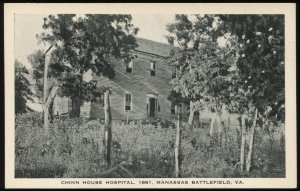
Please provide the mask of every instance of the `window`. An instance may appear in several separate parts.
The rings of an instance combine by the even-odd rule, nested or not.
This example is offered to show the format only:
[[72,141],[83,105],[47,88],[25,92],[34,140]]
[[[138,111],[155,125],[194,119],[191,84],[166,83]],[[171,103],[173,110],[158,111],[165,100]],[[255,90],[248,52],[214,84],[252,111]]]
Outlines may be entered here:
[[150,69],[150,74],[151,76],[155,76],[155,63],[156,62],[152,61],[150,63],[150,67],[151,71]]
[[153,70],[151,70],[150,74],[152,75],[150,76],[155,76],[155,71]]
[[178,114],[180,112],[181,104],[179,104],[177,105],[172,102],[171,103],[171,114]]
[[151,61],[151,70],[155,70],[155,62],[153,61]]
[[176,78],[176,73],[172,73],[172,79]]
[[126,71],[128,73],[132,73],[133,63],[132,59],[128,64],[127,62]]
[[171,103],[171,114],[176,114],[176,110],[175,105],[172,101]]
[[132,97],[131,94],[125,94],[125,111],[130,111],[131,109],[132,98],[130,97]]

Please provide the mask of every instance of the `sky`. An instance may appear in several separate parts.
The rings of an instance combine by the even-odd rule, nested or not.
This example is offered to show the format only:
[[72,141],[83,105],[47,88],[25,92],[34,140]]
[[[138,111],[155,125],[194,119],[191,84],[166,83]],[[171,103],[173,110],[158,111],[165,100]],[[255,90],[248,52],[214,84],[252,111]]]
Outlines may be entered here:
[[[15,58],[23,64],[28,68],[31,68],[30,64],[27,58],[28,55],[32,53],[36,50],[41,49],[46,50],[48,47],[42,44],[38,44],[37,40],[36,35],[41,33],[45,30],[42,27],[43,22],[43,18],[49,15],[37,15],[33,14],[31,15],[25,14],[27,15],[15,15]],[[169,14],[159,15],[140,14],[136,15],[132,15],[132,23],[140,29],[137,36],[138,37],[164,43],[168,43],[165,37],[168,33],[166,29],[167,24],[173,21],[175,15],[167,15]]]

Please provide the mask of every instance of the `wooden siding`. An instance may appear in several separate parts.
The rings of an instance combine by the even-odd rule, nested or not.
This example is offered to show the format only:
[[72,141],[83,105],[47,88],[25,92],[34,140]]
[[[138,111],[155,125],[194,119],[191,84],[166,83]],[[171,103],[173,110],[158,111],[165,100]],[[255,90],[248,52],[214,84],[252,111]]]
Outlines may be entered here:
[[69,111],[68,105],[69,99],[68,97],[61,97],[57,96],[54,98],[53,109],[53,113],[54,115],[58,115],[67,114]]
[[81,117],[90,118],[90,113],[91,115],[90,111],[91,113],[91,102],[83,102],[83,104],[80,108],[80,115]]
[[[104,77],[94,76],[93,79],[98,81],[99,85],[103,85],[111,88],[112,93],[110,96],[111,101],[112,117],[114,119],[127,119],[128,112],[125,109],[125,94],[128,93],[132,95],[132,104],[131,111],[129,111],[129,119],[143,119],[147,118],[147,94],[157,94],[158,96],[157,100],[160,107],[160,111],[158,111],[158,118],[171,118],[176,116],[171,113],[171,103],[166,99],[171,89],[169,82],[171,80],[172,72],[171,67],[167,65],[166,60],[152,55],[148,55],[145,53],[141,54],[136,52],[135,55],[138,56],[133,61],[133,66],[132,73],[127,73],[125,63],[121,61],[112,60],[116,75],[111,81]],[[150,65],[151,61],[155,61],[155,76],[150,76]],[[99,112],[100,108],[93,108]],[[91,111],[92,114],[97,111]],[[95,116],[97,115],[93,114],[91,115]],[[99,116],[104,116],[100,114]]]

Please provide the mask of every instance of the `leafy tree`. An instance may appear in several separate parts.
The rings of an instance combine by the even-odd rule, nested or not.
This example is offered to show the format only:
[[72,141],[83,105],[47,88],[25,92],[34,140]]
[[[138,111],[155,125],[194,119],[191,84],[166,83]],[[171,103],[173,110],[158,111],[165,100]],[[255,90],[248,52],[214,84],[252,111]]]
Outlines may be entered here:
[[26,111],[32,111],[26,104],[28,100],[33,101],[32,96],[33,94],[30,88],[30,84],[26,76],[29,73],[25,66],[21,65],[23,64],[16,60],[15,61],[15,112],[16,114],[28,112]]
[[[260,115],[262,121],[271,119],[284,121],[284,105],[285,101],[284,88],[284,17],[281,15],[206,15],[202,16],[196,15],[195,24],[190,21],[186,15],[177,15],[174,23],[169,26],[170,35],[169,40],[172,44],[176,39],[180,49],[179,54],[175,51],[174,56],[171,56],[171,63],[179,68],[181,74],[170,82],[176,91],[181,93],[185,97],[192,103],[204,96],[202,100],[207,100],[211,109],[216,111],[220,110],[220,106],[227,105],[232,112],[236,112],[240,114],[243,121],[245,115],[248,116],[248,120],[252,125],[250,136],[249,149],[246,165],[246,170],[249,171],[251,162],[254,134],[257,119]],[[224,48],[220,48],[216,43],[220,37],[226,38],[235,39],[228,43]],[[196,71],[193,67],[193,62],[205,74],[203,80],[197,79]],[[208,55],[204,60],[204,64],[198,65],[201,61],[200,57]],[[242,133],[242,142],[245,141],[244,137],[245,133]],[[242,157],[244,148],[242,143],[241,150]],[[200,52],[201,48],[204,52]]]
[[173,102],[174,105],[181,105],[182,103],[184,104],[188,104],[189,102],[190,101],[185,98],[183,98],[183,96],[179,93],[174,90],[171,90],[167,98],[169,101]]
[[[249,146],[249,150],[246,163],[246,170],[250,171],[253,144],[254,134],[257,118],[261,117],[261,125],[264,129],[265,119],[271,119],[277,121],[284,121],[284,107],[285,101],[284,88],[284,15],[220,15],[220,19],[223,21],[221,26],[222,30],[228,32],[237,37],[239,45],[239,56],[236,67],[236,71],[233,75],[233,91],[230,93],[232,102],[232,109],[243,115],[247,115],[252,123]],[[241,164],[243,164],[243,152],[241,153]],[[242,143],[243,141],[243,132],[242,134]],[[244,165],[241,165],[242,170]]]
[[[247,108],[247,105],[250,104],[257,108],[260,115],[266,117],[264,113],[268,113],[268,117],[272,117],[284,121],[284,106],[285,100],[284,87],[284,16],[280,15],[224,15],[219,17],[224,21],[222,25],[223,31],[229,32],[237,37],[239,45],[239,58],[237,64],[237,68],[234,79],[235,85],[233,86],[241,88],[235,88],[235,95],[248,101],[250,103],[244,102],[241,108]],[[271,107],[273,112],[266,112]]]
[[[79,117],[80,113],[80,106],[84,100],[93,100],[100,95],[104,88],[97,88],[96,84],[92,82],[85,82],[83,79],[83,74],[90,70],[96,74],[105,76],[109,78],[113,78],[115,74],[111,63],[111,59],[123,59],[128,62],[131,58],[130,51],[137,46],[135,39],[138,29],[131,24],[131,15],[87,15],[83,17],[76,18],[74,14],[64,15],[60,14],[55,16],[50,14],[48,18],[44,18],[43,29],[50,31],[50,34],[42,33],[37,36],[41,42],[46,42],[52,45],[54,49],[51,54],[48,77],[57,79],[61,87],[61,94],[70,97],[72,101],[72,109],[71,116],[75,117]],[[42,61],[37,68],[38,78],[42,71]]]
[[175,48],[168,62],[176,68],[176,78],[172,79],[171,83],[175,91],[181,94],[186,99],[190,100],[190,106],[189,125],[192,126],[195,111],[201,111],[204,107],[209,106],[213,112],[217,112],[224,101],[226,96],[226,90],[228,89],[230,82],[230,78],[228,70],[234,61],[235,55],[230,46],[226,47],[220,47],[217,42],[216,27],[213,27],[213,22],[217,23],[216,18],[210,15],[202,16],[196,15],[194,16],[196,21],[192,22],[189,19],[187,15],[176,15],[175,22],[168,26],[168,30],[170,34],[168,37],[170,43],[173,44],[175,39],[180,48]]

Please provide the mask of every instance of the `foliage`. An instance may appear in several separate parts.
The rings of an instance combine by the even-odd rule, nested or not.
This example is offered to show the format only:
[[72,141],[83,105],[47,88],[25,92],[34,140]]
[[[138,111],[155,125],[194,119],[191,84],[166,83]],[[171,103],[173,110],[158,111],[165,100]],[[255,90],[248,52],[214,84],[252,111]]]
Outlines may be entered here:
[[[237,64],[237,69],[234,78],[234,88],[232,99],[236,97],[238,102],[242,97],[246,103],[241,105],[246,108],[249,104],[257,108],[262,116],[266,118],[272,116],[284,121],[284,102],[285,104],[284,85],[284,15],[218,15],[222,21],[220,29],[224,32],[229,32],[237,37],[239,45],[239,58]],[[273,109],[272,110],[267,117],[266,112],[269,108]]]
[[228,70],[234,63],[235,52],[233,51],[231,46],[225,47],[218,46],[216,35],[212,34],[218,30],[212,26],[216,19],[215,17],[208,15],[202,16],[196,15],[196,21],[192,22],[188,15],[176,15],[175,21],[168,26],[168,29],[170,33],[168,37],[171,44],[173,44],[175,40],[180,47],[179,49],[175,48],[168,62],[176,68],[176,78],[171,80],[171,84],[174,90],[179,93],[185,98],[195,103],[194,110],[202,111],[205,106],[209,106],[214,110],[222,105],[222,102],[228,101],[227,91],[231,81]]
[[[88,121],[85,119],[55,119],[51,126],[50,136],[45,136],[42,126],[42,114],[25,114],[17,116],[16,129],[16,176],[24,178],[38,177],[88,177],[92,178],[107,177],[124,177],[124,175],[114,173],[103,175],[106,168],[103,152],[103,147],[104,125],[94,120]],[[240,138],[239,137],[240,131],[237,129],[230,129],[226,131],[225,140],[227,144],[221,146],[217,144],[217,137],[207,137],[208,129],[194,129],[193,135],[184,130],[182,133],[181,150],[181,161],[182,177],[191,177],[195,178],[206,177],[284,177],[285,167],[284,158],[284,127],[278,127],[274,126],[272,131],[268,133],[262,130],[258,130],[254,144],[255,148],[253,169],[250,174],[240,174],[238,155]],[[134,177],[174,177],[174,155],[175,129],[171,126],[168,128],[157,128],[153,125],[148,123],[144,124],[140,121],[133,121],[126,125],[121,122],[112,122],[113,138],[112,166],[117,165],[124,161],[126,162],[124,166],[132,173]]]
[[[49,33],[44,32],[37,36],[40,42],[48,43],[53,46],[50,59],[48,77],[57,79],[61,88],[60,95],[71,97],[73,104],[73,110],[78,110],[83,100],[90,101],[97,98],[104,90],[103,86],[98,86],[93,82],[88,82],[84,80],[83,76],[86,72],[90,71],[97,75],[102,75],[112,79],[115,75],[110,58],[123,59],[127,61],[131,58],[130,51],[137,46],[135,39],[138,29],[131,24],[131,15],[86,15],[83,17],[77,17],[73,14],[59,14],[57,15],[49,15],[48,18],[44,18],[43,28]],[[44,58],[41,58],[41,51],[33,53],[29,58],[33,66],[34,70],[35,79],[41,79],[43,75]],[[78,118],[79,112],[75,112],[75,114]]]
[[176,105],[179,105],[183,103],[186,104],[190,103],[188,102],[190,101],[186,98],[184,98],[180,92],[176,92],[175,90],[171,90],[167,98],[168,100],[172,102]]
[[33,54],[28,55],[28,57],[27,58],[30,63],[31,64],[33,73],[32,72],[32,77],[34,81],[34,92],[35,98],[36,96],[41,103],[43,100],[43,81],[44,63],[44,51],[42,50],[37,50],[32,53]]
[[33,101],[32,98],[33,93],[32,92],[30,88],[30,84],[26,76],[26,75],[30,74],[29,73],[25,66],[22,65],[19,61],[15,60],[15,112],[16,114],[20,113],[24,113],[31,110],[26,104],[28,100]]
[[[180,48],[174,48],[169,60],[169,63],[177,68],[177,74],[176,78],[171,80],[171,84],[176,92],[180,92],[182,96],[197,103],[200,110],[204,107],[210,107],[213,111],[217,108],[221,109],[221,105],[226,105],[231,112],[242,114],[252,115],[253,108],[257,108],[259,113],[259,117],[265,120],[279,120],[284,121],[285,116],[284,73],[284,17],[280,15],[176,15],[174,22],[167,26],[170,33],[168,37],[170,44],[175,45],[174,40]],[[227,42],[221,46],[220,39]]]

